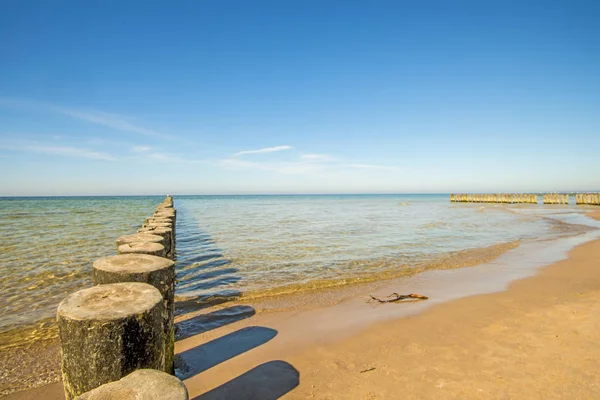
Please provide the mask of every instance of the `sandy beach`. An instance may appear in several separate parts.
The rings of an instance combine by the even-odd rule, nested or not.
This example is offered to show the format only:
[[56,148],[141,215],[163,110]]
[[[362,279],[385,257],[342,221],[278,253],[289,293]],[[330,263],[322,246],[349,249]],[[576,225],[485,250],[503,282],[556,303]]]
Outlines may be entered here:
[[[235,317],[207,327],[194,329],[194,320],[201,321],[204,313],[185,317],[186,335],[175,345],[179,358],[179,371],[193,399],[273,399],[281,397],[292,399],[489,399],[525,398],[530,399],[596,399],[600,397],[600,302],[600,239],[574,247],[564,260],[545,267],[535,275],[512,282],[505,291],[436,302],[436,286],[419,275],[407,279],[391,281],[375,289],[374,295],[383,296],[394,291],[404,293],[427,288],[431,300],[394,304],[379,304],[367,301],[368,291],[333,306],[277,312],[257,312],[253,306],[240,304],[227,306]],[[8,395],[6,399],[62,399],[62,386],[58,383]],[[476,267],[452,271],[457,289],[464,273],[477,281]],[[594,211],[591,216],[600,220],[600,211]]]

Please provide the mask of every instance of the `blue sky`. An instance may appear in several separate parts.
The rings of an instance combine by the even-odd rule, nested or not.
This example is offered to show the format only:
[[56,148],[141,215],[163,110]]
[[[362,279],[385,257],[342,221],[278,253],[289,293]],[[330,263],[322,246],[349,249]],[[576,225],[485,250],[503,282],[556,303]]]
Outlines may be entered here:
[[600,190],[600,1],[454,0],[426,1],[181,1],[177,2],[115,1],[44,1],[8,0],[0,4],[0,195],[291,193],[404,193],[408,192]]

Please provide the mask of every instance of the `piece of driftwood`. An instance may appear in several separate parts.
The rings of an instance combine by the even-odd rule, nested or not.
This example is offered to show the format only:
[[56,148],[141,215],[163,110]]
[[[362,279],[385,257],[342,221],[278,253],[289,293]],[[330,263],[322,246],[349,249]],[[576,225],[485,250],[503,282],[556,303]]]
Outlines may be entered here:
[[[371,299],[376,301],[380,303],[389,303],[396,302],[407,299],[415,299],[424,300],[428,299],[428,297],[423,295],[417,294],[412,293],[407,295],[401,295],[397,293],[393,293],[387,297],[389,298],[387,299],[380,299],[370,295]],[[394,297],[390,299],[389,300],[390,297]]]

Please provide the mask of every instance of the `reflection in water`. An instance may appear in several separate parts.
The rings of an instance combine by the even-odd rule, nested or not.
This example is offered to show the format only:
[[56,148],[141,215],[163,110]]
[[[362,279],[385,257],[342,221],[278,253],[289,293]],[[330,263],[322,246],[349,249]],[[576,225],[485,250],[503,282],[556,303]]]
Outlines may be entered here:
[[[223,257],[221,250],[205,231],[201,229],[194,219],[188,217],[185,208],[178,210],[177,228],[176,293],[176,306],[175,315],[179,315],[227,302],[239,297],[242,292],[233,288],[241,279],[236,268],[230,267],[231,261]],[[223,316],[210,313],[209,316],[218,319]],[[203,322],[211,324],[206,318]],[[186,326],[186,322],[181,324],[182,328]],[[201,322],[195,322],[196,327]]]

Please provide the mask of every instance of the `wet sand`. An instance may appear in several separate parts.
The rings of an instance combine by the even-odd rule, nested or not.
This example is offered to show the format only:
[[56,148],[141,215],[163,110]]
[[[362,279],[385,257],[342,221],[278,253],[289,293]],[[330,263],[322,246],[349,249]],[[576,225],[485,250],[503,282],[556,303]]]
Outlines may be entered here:
[[[519,266],[519,252],[515,251],[504,260],[517,266],[509,270],[503,262],[449,271],[436,271],[394,281],[376,289],[375,294],[382,297],[394,291],[405,293],[426,290],[430,300],[397,304],[377,304],[367,302],[367,292],[332,306],[255,314],[254,308],[247,305],[228,305],[231,315],[215,325],[193,324],[194,320],[202,321],[203,315],[189,316],[186,337],[177,343],[180,371],[193,399],[272,399],[282,397],[292,399],[379,399],[402,398],[412,399],[563,398],[600,399],[600,285],[600,239],[580,245],[569,252],[569,258],[546,267],[534,276],[535,268]],[[60,382],[10,395],[7,399],[60,399],[62,391]],[[505,276],[507,280],[524,278],[511,283],[506,291],[470,296],[472,290],[487,292],[503,290],[506,282],[490,282],[490,276]],[[529,262],[543,265],[543,257]],[[600,218],[598,210],[593,216]]]

